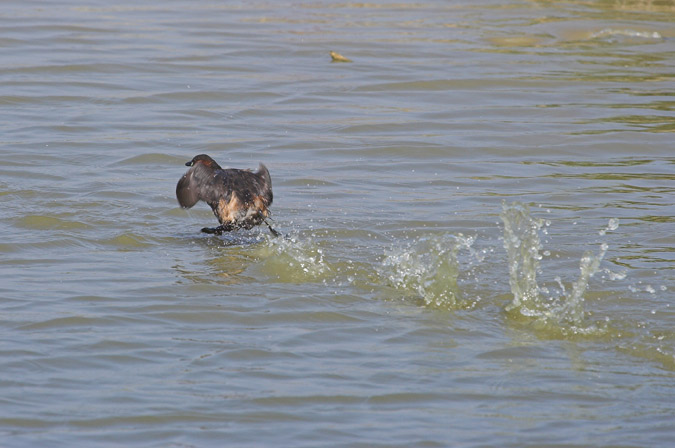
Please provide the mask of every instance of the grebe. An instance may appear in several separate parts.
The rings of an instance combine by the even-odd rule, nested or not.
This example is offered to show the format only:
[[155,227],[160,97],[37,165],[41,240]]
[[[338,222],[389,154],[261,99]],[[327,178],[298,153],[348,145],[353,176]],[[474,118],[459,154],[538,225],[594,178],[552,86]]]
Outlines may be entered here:
[[249,229],[264,222],[274,236],[279,236],[278,232],[272,228],[266,219],[270,214],[269,208],[273,200],[271,177],[266,167],[261,163],[257,173],[250,170],[232,169],[222,169],[209,155],[201,154],[195,157],[184,165],[191,167],[179,180],[176,189],[176,195],[181,208],[191,208],[200,200],[206,202],[210,206],[221,225],[214,228],[201,228],[202,232],[219,235],[227,231],[235,230],[240,228]]

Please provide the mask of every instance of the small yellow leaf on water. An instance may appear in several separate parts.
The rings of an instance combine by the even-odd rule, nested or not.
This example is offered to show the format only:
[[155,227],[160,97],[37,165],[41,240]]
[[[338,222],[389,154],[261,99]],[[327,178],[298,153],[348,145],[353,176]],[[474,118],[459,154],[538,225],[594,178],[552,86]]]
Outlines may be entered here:
[[352,62],[351,60],[334,51],[330,51],[330,55],[332,59],[332,62]]

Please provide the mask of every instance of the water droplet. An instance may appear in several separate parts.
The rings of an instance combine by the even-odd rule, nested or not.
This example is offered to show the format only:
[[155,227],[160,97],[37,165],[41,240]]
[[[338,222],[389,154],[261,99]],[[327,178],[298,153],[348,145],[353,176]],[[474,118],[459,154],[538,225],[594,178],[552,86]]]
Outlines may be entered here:
[[611,218],[608,223],[608,230],[614,231],[614,230],[618,229],[619,225],[619,220],[616,218]]

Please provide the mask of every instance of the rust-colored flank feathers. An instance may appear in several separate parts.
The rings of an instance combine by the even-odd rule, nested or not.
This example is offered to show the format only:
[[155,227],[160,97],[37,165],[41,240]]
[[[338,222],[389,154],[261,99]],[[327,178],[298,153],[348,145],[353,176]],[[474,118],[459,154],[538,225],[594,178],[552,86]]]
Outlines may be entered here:
[[270,173],[262,163],[256,173],[250,170],[230,169],[222,169],[209,155],[201,154],[196,156],[185,165],[191,167],[179,180],[176,189],[176,196],[181,207],[190,208],[201,200],[210,206],[221,225],[214,228],[203,228],[202,232],[216,234],[241,228],[249,229],[264,222],[275,236],[279,235],[269,224],[265,219],[270,215],[269,208],[272,203],[273,197]]

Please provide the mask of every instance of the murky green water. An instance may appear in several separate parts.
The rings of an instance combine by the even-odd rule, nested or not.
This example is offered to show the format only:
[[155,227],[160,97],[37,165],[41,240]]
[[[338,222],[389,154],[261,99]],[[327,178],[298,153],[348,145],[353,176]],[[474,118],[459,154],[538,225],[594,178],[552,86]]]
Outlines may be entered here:
[[[672,1],[510,2],[191,2],[4,2],[0,7],[0,152],[0,221],[0,432],[3,446],[406,446],[669,446],[675,438],[675,274],[675,112],[675,5]],[[274,239],[263,229],[213,237],[198,231],[217,222],[204,203],[187,212],[178,207],[173,190],[189,159],[206,152],[224,166],[255,168],[262,160],[270,169],[274,185],[273,221],[285,237]],[[330,62],[331,49],[352,60],[351,64]]]

